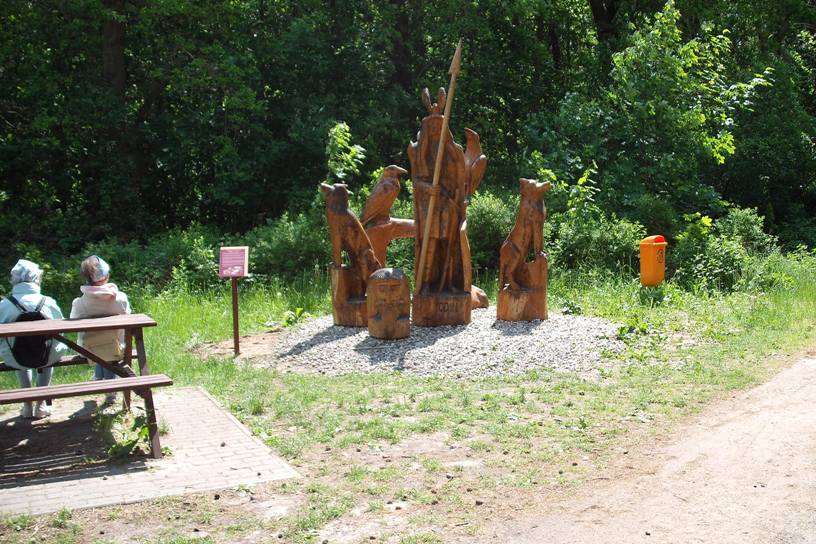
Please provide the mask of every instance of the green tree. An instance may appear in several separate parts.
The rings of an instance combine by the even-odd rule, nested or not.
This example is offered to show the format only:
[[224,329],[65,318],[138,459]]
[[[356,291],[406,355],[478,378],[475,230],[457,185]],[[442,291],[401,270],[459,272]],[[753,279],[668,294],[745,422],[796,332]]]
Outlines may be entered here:
[[[628,47],[614,55],[609,85],[600,93],[568,93],[554,115],[532,116],[531,144],[550,152],[545,156],[561,177],[576,179],[588,161],[596,161],[599,170],[600,200],[608,209],[630,215],[645,208],[638,203],[655,195],[670,205],[659,209],[660,215],[692,210],[718,210],[720,197],[701,175],[705,168],[720,165],[734,152],[734,113],[748,106],[759,87],[769,85],[770,70],[755,75],[747,81],[735,81],[726,70],[731,43],[726,32],[715,34],[709,27],[701,38],[684,41],[678,23],[681,14],[670,0],[661,12],[630,36]],[[659,217],[641,217],[647,227],[652,227]]]

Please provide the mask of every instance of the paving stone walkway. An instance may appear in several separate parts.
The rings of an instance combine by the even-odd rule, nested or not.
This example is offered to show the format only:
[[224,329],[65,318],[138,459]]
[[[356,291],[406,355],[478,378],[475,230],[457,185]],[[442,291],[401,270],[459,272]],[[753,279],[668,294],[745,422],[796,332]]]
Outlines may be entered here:
[[[39,514],[58,511],[63,508],[76,509],[134,502],[161,497],[256,484],[300,476],[295,470],[274,454],[201,388],[174,388],[155,391],[154,396],[160,422],[170,430],[161,437],[162,446],[171,448],[172,454],[160,460],[138,459],[123,463],[89,461],[104,448],[101,439],[91,428],[90,416],[102,396],[54,400],[54,414],[49,419],[31,423],[21,420],[16,409],[0,416],[0,514]],[[134,406],[140,400],[134,395]]]

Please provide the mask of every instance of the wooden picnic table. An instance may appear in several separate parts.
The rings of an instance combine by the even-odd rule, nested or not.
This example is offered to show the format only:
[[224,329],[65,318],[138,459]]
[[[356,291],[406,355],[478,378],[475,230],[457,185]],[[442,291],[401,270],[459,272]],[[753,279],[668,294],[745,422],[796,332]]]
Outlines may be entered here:
[[[121,377],[135,376],[131,370],[125,370],[125,366],[129,369],[133,356],[133,342],[135,338],[137,358],[141,375],[149,375],[148,364],[144,348],[143,328],[158,325],[151,317],[145,314],[126,314],[106,317],[75,319],[47,320],[15,323],[0,324],[0,338],[26,336],[47,336],[58,340],[89,360],[109,369]],[[122,364],[112,363],[104,360],[64,336],[66,333],[112,330],[125,329],[125,351]]]
[[[152,457],[161,458],[161,452],[151,388],[172,384],[172,380],[164,375],[151,376],[144,346],[143,328],[158,325],[151,317],[145,314],[127,314],[114,316],[93,318],[48,320],[0,324],[0,338],[30,336],[46,336],[61,342],[74,350],[90,362],[97,363],[124,379],[22,389],[0,393],[0,404],[66,397],[104,392],[123,391],[128,395],[131,390],[144,398],[150,436]],[[114,330],[125,329],[125,353],[122,361],[106,361],[87,349],[64,336],[69,333]],[[134,353],[134,339],[140,376],[136,376],[131,366]],[[69,362],[80,358],[66,358],[65,364],[77,364]]]

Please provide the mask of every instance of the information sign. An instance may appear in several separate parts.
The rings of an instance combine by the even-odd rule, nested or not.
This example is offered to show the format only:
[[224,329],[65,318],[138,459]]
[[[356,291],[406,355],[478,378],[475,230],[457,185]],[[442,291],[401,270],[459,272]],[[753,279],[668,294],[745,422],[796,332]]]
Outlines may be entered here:
[[220,278],[230,278],[232,285],[232,305],[233,321],[234,353],[236,357],[240,354],[239,337],[238,287],[238,278],[244,277],[248,275],[248,254],[249,250],[248,246],[238,246],[234,247],[220,247],[219,272]]
[[223,278],[234,278],[247,276],[248,272],[248,256],[249,248],[246,246],[238,246],[234,247],[223,247],[220,249],[219,272],[219,276]]

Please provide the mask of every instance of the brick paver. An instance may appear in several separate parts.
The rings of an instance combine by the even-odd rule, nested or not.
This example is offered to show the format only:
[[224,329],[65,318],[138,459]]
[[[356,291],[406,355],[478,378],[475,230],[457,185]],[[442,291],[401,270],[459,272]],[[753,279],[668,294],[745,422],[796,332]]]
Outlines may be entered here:
[[255,484],[300,476],[293,468],[271,453],[267,447],[201,388],[175,388],[155,391],[154,396],[159,418],[169,426],[169,432],[161,437],[162,446],[170,447],[172,454],[160,460],[141,459],[119,464],[82,462],[90,443],[98,439],[90,428],[89,416],[94,406],[91,398],[60,399],[54,402],[55,414],[46,422],[37,422],[31,426],[18,420],[16,410],[0,417],[0,514],[38,514],[57,511],[63,508],[74,509],[135,502],[160,497]]

